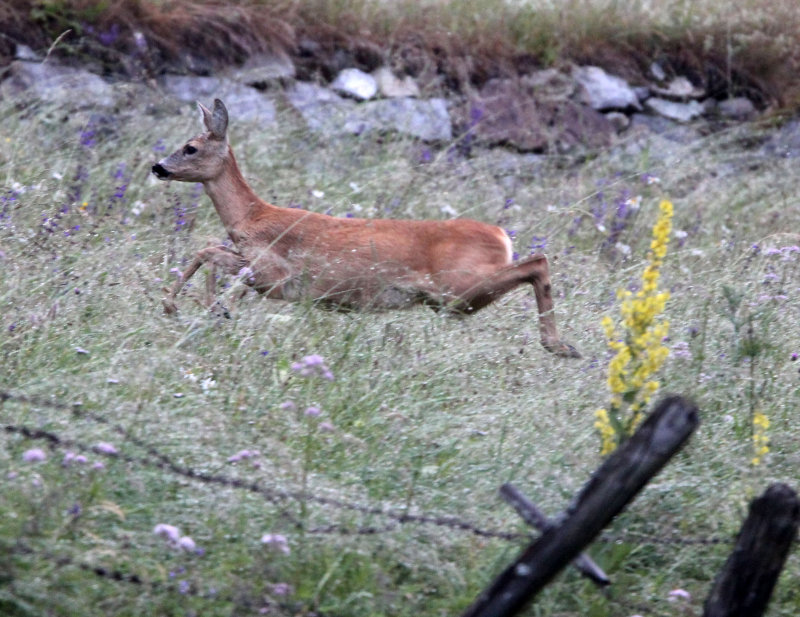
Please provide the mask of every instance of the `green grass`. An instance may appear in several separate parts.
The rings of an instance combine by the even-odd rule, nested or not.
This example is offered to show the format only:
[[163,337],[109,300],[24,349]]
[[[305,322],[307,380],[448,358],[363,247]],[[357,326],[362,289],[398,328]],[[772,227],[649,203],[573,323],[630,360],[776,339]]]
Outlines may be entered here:
[[[56,110],[19,111],[5,104],[0,111],[0,181],[5,199],[0,207],[0,389],[16,396],[0,406],[3,425],[50,431],[63,441],[55,447],[12,431],[2,433],[0,493],[0,613],[12,615],[245,615],[271,604],[274,614],[383,615],[458,614],[525,543],[483,536],[442,523],[452,516],[485,530],[520,532],[523,526],[496,494],[501,483],[513,481],[549,515],[559,514],[601,461],[593,413],[609,401],[604,370],[609,358],[599,320],[616,312],[615,290],[639,278],[660,197],[669,196],[675,204],[674,228],[687,234],[671,243],[662,274],[673,353],[661,373],[662,391],[691,395],[700,407],[703,424],[691,442],[612,525],[590,552],[615,580],[608,600],[571,571],[556,580],[527,612],[532,615],[675,615],[680,609],[666,600],[670,589],[689,589],[697,613],[731,544],[665,544],[664,538],[731,539],[753,498],[775,480],[797,486],[798,384],[798,252],[767,250],[796,245],[800,225],[796,163],[748,150],[759,128],[737,128],[685,145],[656,141],[644,150],[632,142],[582,164],[558,158],[509,172],[501,151],[481,152],[466,160],[434,148],[432,162],[421,163],[422,145],[398,138],[319,141],[283,111],[277,127],[264,129],[231,119],[232,141],[246,175],[265,199],[343,215],[360,210],[361,215],[442,218],[444,208],[514,230],[519,254],[545,235],[562,334],[583,352],[584,360],[554,359],[539,346],[533,294],[521,288],[470,319],[443,318],[426,309],[380,314],[344,314],[246,296],[227,321],[196,305],[203,278],[179,298],[179,316],[164,317],[159,298],[194,251],[223,232],[209,201],[192,186],[160,184],[149,177],[149,165],[197,131],[194,112],[145,114],[146,94],[142,99],[85,147],[88,117]],[[791,554],[769,614],[797,615],[800,562]],[[770,417],[771,452],[762,466],[751,466],[750,413],[755,406]],[[152,533],[157,523],[175,524],[204,550],[202,555],[178,552]],[[322,354],[336,379],[300,379],[290,365],[308,354]],[[262,493],[199,479],[159,466],[158,452],[183,469],[260,484]],[[617,201],[641,195],[641,207],[609,244]],[[268,532],[287,536],[291,555],[270,550],[259,541]],[[259,465],[227,463],[227,458],[244,448],[260,450]],[[434,516],[441,524],[402,522],[380,511]],[[105,458],[91,450],[99,442],[111,442],[122,456]],[[21,455],[30,448],[44,448],[47,461],[26,464]],[[61,466],[67,450],[86,455],[90,464]],[[121,581],[92,572],[97,566],[124,575]],[[291,595],[276,595],[275,583],[291,584]],[[323,410],[318,419],[302,414],[311,404]],[[612,247],[617,242],[631,247],[628,260]],[[304,504],[295,497],[305,489],[317,497]],[[661,180],[647,185],[644,173]]]

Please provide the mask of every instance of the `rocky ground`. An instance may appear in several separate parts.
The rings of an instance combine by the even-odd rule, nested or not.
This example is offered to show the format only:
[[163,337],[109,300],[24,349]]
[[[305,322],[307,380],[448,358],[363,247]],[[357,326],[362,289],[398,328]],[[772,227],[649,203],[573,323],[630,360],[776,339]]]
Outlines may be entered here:
[[[287,105],[300,115],[311,131],[326,136],[398,133],[436,145],[453,147],[468,155],[473,147],[501,147],[514,154],[565,155],[582,156],[626,142],[647,140],[652,136],[681,143],[741,123],[758,122],[768,114],[746,97],[717,100],[683,75],[671,76],[655,61],[650,67],[650,82],[636,86],[596,66],[571,66],[528,71],[513,78],[490,78],[483,86],[455,92],[406,75],[399,76],[388,66],[381,66],[369,73],[355,67],[342,68],[330,82],[300,80],[297,66],[289,56],[279,53],[256,55],[240,66],[205,76],[166,73],[156,78],[105,78],[83,68],[42,57],[22,44],[17,46],[14,60],[2,71],[0,98],[22,106],[40,102],[57,104],[60,109],[94,114],[112,124],[114,115],[124,111],[144,91],[159,92],[168,109],[180,104],[223,98],[233,117],[268,127],[276,122],[276,105]],[[769,155],[792,156],[800,152],[800,129],[797,122],[790,122],[755,141]]]

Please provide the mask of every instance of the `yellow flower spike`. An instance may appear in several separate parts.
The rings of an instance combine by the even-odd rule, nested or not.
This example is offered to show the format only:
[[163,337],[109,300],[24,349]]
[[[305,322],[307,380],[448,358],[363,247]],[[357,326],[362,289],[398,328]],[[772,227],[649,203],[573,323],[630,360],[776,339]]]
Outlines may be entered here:
[[[609,347],[615,354],[608,363],[607,382],[611,394],[610,411],[602,409],[597,412],[595,426],[601,436],[601,455],[608,454],[633,432],[644,419],[646,406],[659,387],[659,382],[649,378],[659,370],[668,356],[670,350],[662,343],[669,333],[669,321],[660,318],[670,296],[669,292],[658,290],[660,270],[667,252],[672,227],[671,220],[675,208],[666,199],[659,204],[660,215],[652,230],[652,236],[646,265],[641,278],[641,288],[635,293],[619,288],[616,295],[620,303],[618,324],[608,315],[601,322]],[[755,457],[760,450],[754,449]]]
[[756,411],[753,415],[752,421],[753,431],[752,437],[753,449],[753,457],[751,460],[752,466],[759,466],[764,456],[769,453],[769,439],[767,435],[767,430],[770,424],[768,417],[762,411]]
[[595,413],[596,420],[594,425],[600,434],[602,442],[601,449],[601,455],[609,454],[615,450],[617,445],[617,436],[615,431],[610,422],[607,410],[603,409],[599,409]]

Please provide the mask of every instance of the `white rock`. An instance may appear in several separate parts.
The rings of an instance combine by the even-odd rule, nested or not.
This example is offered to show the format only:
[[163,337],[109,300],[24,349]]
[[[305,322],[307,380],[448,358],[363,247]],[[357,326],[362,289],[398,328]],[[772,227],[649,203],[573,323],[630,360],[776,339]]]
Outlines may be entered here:
[[410,97],[418,97],[420,94],[420,90],[416,82],[412,77],[407,75],[401,79],[396,76],[388,67],[380,67],[373,72],[372,75],[376,82],[381,95],[387,98]]
[[632,108],[639,110],[641,106],[635,91],[622,78],[608,74],[601,67],[589,66],[573,68],[573,78],[583,87],[581,99],[585,103],[596,110],[602,111]]
[[673,99],[685,100],[686,99],[697,99],[701,98],[705,95],[705,91],[701,88],[695,87],[686,77],[680,76],[674,79],[664,88],[653,86],[652,90],[657,96]]
[[345,95],[350,96],[359,100],[367,100],[373,98],[377,94],[378,86],[375,79],[370,75],[358,69],[352,68],[341,70],[331,85],[334,90]]
[[296,69],[290,57],[282,52],[259,54],[248,59],[242,67],[230,73],[232,79],[248,84],[265,85],[271,82],[294,79],[296,73]]

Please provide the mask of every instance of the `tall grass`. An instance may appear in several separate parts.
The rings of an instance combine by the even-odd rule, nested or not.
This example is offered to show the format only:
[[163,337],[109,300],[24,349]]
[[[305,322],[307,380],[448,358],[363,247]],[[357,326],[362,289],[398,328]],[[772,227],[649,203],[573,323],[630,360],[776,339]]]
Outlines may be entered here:
[[[193,109],[175,116],[144,91],[134,107],[111,120],[54,109],[19,110],[5,103],[0,111],[0,267],[0,390],[15,395],[0,406],[3,425],[0,476],[0,613],[16,615],[258,614],[457,614],[526,541],[480,535],[446,522],[453,517],[486,531],[522,532],[518,519],[495,495],[499,484],[512,480],[551,516],[559,513],[601,460],[593,413],[605,400],[608,352],[600,320],[617,305],[616,290],[637,283],[662,194],[673,200],[675,239],[661,270],[661,285],[669,290],[670,356],[660,375],[661,390],[693,396],[704,421],[689,448],[648,487],[591,552],[615,581],[611,596],[602,596],[571,572],[543,593],[530,614],[578,615],[677,614],[667,595],[675,588],[690,590],[696,612],[752,497],[773,480],[796,482],[798,429],[798,243],[793,230],[800,228],[796,164],[746,148],[758,140],[753,128],[732,129],[685,146],[659,141],[626,143],[581,165],[560,158],[535,169],[509,153],[477,151],[469,160],[443,150],[424,157],[422,145],[401,138],[323,140],[307,134],[288,111],[268,130],[231,119],[232,145],[257,192],[271,201],[344,215],[445,218],[451,212],[501,224],[514,233],[518,254],[544,245],[552,260],[558,326],[585,354],[579,362],[553,358],[538,346],[535,302],[522,288],[469,320],[444,318],[424,309],[382,314],[343,314],[245,296],[227,320],[199,306],[201,279],[180,296],[178,317],[163,316],[159,298],[194,251],[223,232],[209,201],[192,186],[159,184],[149,177],[149,165],[197,131]],[[800,569],[793,555],[776,592],[771,615],[797,615]],[[753,466],[752,409],[769,417],[769,453]],[[334,379],[302,375],[292,364],[320,354]],[[173,525],[196,545],[189,551],[154,533],[157,524]],[[24,427],[57,435],[59,443],[18,432]],[[223,305],[234,295],[228,279],[218,281]],[[668,543],[678,538],[722,540],[721,544]],[[232,482],[204,481],[200,476],[223,476]]]

